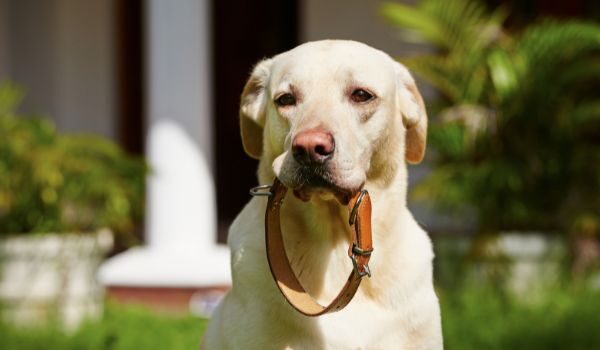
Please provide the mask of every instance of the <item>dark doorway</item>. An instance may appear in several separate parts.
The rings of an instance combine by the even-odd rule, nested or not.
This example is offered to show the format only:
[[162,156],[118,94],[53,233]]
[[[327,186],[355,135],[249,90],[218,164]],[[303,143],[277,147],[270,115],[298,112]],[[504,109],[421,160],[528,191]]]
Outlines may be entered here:
[[[125,1],[113,0],[114,12],[115,75],[116,79],[115,94],[116,101],[117,142],[129,153],[141,156],[144,152],[145,139],[144,76],[144,18],[145,14],[144,0],[131,0]],[[112,254],[118,253],[127,249],[135,241],[117,239]],[[133,233],[140,241],[144,242],[144,220],[135,224]]]
[[143,44],[144,14],[143,0],[130,0],[126,1],[114,0],[115,16],[116,72],[117,81],[116,90],[118,130],[118,141],[125,150],[134,154],[141,155],[144,151],[144,88],[144,49]]
[[244,152],[241,144],[238,118],[239,98],[243,87],[253,65],[263,58],[271,56],[294,47],[298,44],[298,19],[299,13],[297,0],[287,1],[264,0],[250,1],[237,0],[233,1],[213,1],[213,72],[215,131],[217,201],[219,226],[219,242],[225,242],[228,226],[249,199],[248,192],[249,188],[256,185],[256,173],[257,161],[249,158]]

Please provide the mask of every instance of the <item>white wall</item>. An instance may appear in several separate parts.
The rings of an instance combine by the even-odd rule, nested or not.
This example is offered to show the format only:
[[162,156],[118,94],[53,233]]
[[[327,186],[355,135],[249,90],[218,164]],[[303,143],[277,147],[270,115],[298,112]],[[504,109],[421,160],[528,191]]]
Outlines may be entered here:
[[56,18],[54,22],[56,33],[56,64],[54,68],[57,76],[57,108],[55,116],[60,127],[65,130],[82,131],[92,131],[108,137],[116,137],[115,72],[114,16],[113,1],[55,0],[57,4]]
[[[385,21],[379,11],[380,5],[386,2],[393,2],[393,0],[303,0],[301,8],[301,23],[300,38],[302,42],[326,39],[346,39],[360,41],[386,52],[394,57],[410,55],[432,51],[429,46],[420,44],[403,42],[399,37],[398,30]],[[422,91],[427,97],[433,93],[429,88],[423,86]],[[405,0],[399,2],[410,3],[418,2]]]
[[[395,55],[427,49],[421,45],[409,44],[398,39],[397,33],[392,26],[385,22],[379,12],[379,6],[386,2],[394,2],[390,0],[329,0],[325,1],[319,0],[306,0],[302,2],[301,15],[301,37],[303,41],[326,39],[350,39],[360,41]],[[413,3],[417,1],[399,1],[406,3]]]
[[24,87],[27,94],[21,111],[28,114],[38,114],[50,117],[56,121],[59,129],[71,131],[87,131],[114,138],[116,134],[115,109],[115,63],[112,1],[44,0],[0,0],[0,80],[8,79]]
[[55,114],[56,110],[55,96],[57,89],[55,82],[55,38],[52,21],[55,15],[53,1],[40,2],[32,0],[5,0],[8,11],[4,15],[6,22],[4,27],[5,31],[4,36],[8,38],[6,51],[7,59],[7,71],[4,77],[20,85],[26,89],[27,95],[22,110],[28,113],[39,112]]

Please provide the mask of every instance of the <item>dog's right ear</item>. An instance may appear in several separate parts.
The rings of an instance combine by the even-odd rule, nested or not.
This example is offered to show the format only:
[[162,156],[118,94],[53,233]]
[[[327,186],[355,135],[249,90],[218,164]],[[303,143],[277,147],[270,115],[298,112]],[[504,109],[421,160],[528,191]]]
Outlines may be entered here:
[[253,158],[259,159],[262,153],[263,147],[263,131],[265,120],[265,109],[268,97],[265,92],[266,85],[269,77],[272,59],[265,59],[257,64],[254,69],[243,90],[241,98],[240,113],[240,122],[241,136],[244,149],[247,154]]

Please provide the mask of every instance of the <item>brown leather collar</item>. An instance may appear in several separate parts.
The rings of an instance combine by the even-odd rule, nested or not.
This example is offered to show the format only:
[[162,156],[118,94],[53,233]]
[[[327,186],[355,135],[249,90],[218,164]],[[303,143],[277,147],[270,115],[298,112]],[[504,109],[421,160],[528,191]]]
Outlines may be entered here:
[[[357,291],[364,276],[371,276],[368,264],[373,249],[372,244],[371,219],[371,201],[367,191],[363,190],[353,197],[348,204],[349,216],[349,224],[354,226],[354,234],[348,250],[348,254],[353,264],[353,268],[343,288],[329,305],[323,307],[311,297],[302,286],[292,269],[285,251],[280,222],[280,209],[288,189],[276,179],[272,186],[260,186],[249,191],[253,195],[269,195],[265,218],[265,233],[267,257],[270,269],[277,286],[289,304],[301,313],[307,316],[317,316],[341,310],[351,301]],[[270,192],[258,192],[269,188]]]

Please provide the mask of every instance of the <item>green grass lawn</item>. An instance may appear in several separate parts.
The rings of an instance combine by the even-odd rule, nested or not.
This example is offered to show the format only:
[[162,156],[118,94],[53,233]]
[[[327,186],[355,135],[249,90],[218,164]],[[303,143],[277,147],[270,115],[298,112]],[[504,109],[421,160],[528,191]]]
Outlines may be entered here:
[[[600,292],[571,287],[563,290],[552,291],[535,303],[522,304],[498,290],[471,286],[452,291],[440,291],[444,336],[447,350],[485,350],[504,349],[508,350],[565,349],[571,350],[600,349]],[[190,316],[179,316],[158,314],[136,307],[109,304],[103,319],[97,322],[89,322],[72,335],[66,335],[52,327],[30,330],[18,330],[6,325],[0,325],[0,350],[47,350],[60,349],[95,350],[106,349],[117,350],[142,349],[146,350],[157,349],[165,350],[196,349],[208,321]]]
[[440,293],[442,304],[442,320],[446,349],[455,350],[555,350],[600,350],[600,291],[593,291],[571,287],[561,290],[552,291],[534,303],[523,303],[515,300],[499,290],[485,289],[470,287],[459,291]]
[[67,335],[55,328],[51,327],[24,330],[11,327],[7,325],[0,325],[0,350],[102,350],[106,349],[115,350],[169,350],[198,349],[201,337],[207,324],[207,320],[190,316],[163,314],[158,314],[142,308],[115,304],[108,304],[102,321],[90,322],[83,325],[78,331],[71,335]]

